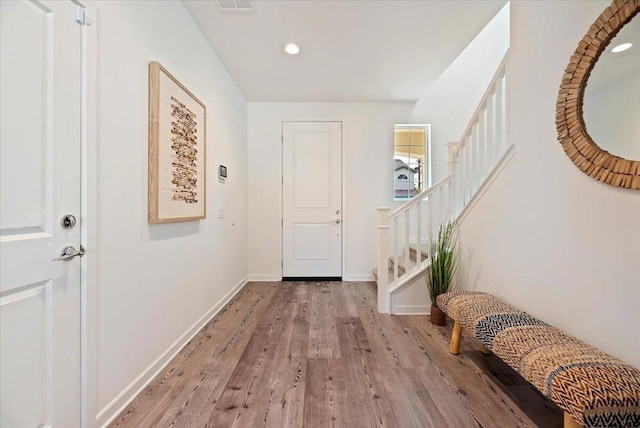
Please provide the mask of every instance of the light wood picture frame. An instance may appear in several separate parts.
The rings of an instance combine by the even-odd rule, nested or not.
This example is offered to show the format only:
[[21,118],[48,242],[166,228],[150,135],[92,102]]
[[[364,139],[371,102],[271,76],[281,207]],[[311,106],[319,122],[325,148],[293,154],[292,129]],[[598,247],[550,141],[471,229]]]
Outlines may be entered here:
[[206,219],[206,106],[159,63],[154,61],[149,63],[149,147],[148,220],[150,224]]

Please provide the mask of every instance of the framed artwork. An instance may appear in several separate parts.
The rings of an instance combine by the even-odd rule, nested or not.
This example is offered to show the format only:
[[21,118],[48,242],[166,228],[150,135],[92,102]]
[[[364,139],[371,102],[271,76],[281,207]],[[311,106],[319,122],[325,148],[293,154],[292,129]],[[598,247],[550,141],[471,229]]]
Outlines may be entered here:
[[206,219],[206,106],[162,66],[157,62],[150,62],[149,69],[149,154],[148,223],[162,223]]

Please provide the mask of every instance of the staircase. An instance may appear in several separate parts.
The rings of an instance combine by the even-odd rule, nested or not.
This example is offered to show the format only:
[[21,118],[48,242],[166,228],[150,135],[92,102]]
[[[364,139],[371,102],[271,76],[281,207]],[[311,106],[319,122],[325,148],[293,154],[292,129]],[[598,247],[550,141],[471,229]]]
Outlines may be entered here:
[[[410,244],[409,249],[409,259],[407,263],[404,255],[398,257],[397,264],[395,263],[393,258],[389,258],[388,269],[389,282],[393,282],[395,273],[394,270],[396,266],[398,270],[398,276],[402,276],[408,271],[415,268],[415,267],[420,261],[418,260],[425,260],[429,257],[426,249],[424,249],[425,245],[421,249],[420,257],[418,257],[418,252],[417,245],[413,244]],[[374,268],[373,273],[377,283],[378,272],[378,268]]]
[[[508,144],[508,105],[507,88],[509,51],[507,51],[461,138],[458,142],[449,143],[448,175],[394,211],[386,207],[378,208],[378,248],[377,267],[374,271],[378,290],[378,312],[383,313],[399,313],[397,301],[404,292],[410,300],[422,295],[423,304],[415,307],[428,307],[428,297],[423,277],[430,264],[426,251],[430,237],[435,236],[441,223],[453,220],[461,223],[466,215],[514,154],[514,146]],[[411,292],[409,288],[417,289]]]

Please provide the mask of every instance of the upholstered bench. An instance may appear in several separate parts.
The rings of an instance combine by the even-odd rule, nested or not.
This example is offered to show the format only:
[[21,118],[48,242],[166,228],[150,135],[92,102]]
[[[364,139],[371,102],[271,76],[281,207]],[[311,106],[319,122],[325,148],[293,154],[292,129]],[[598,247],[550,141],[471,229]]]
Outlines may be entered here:
[[457,355],[463,328],[474,335],[484,346],[516,371],[543,394],[564,410],[564,427],[640,427],[640,370],[589,345],[547,324],[487,293],[473,292],[450,292],[437,297],[437,305],[455,321],[450,352]]

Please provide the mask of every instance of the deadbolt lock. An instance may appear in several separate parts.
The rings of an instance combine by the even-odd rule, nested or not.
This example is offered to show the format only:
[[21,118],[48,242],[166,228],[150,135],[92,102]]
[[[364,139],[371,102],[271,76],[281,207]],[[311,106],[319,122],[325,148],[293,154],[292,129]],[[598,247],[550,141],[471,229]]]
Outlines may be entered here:
[[62,228],[65,229],[72,229],[76,224],[76,218],[74,215],[70,214],[66,214],[61,218],[60,223]]

